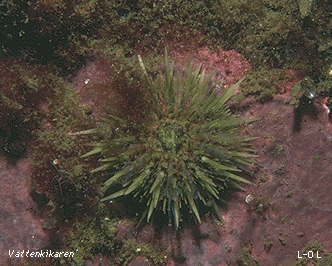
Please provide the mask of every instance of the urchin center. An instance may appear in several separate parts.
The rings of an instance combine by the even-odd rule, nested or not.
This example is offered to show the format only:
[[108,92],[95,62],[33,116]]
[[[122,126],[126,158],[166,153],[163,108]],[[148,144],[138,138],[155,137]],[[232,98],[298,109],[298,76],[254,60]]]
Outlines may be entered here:
[[171,122],[166,122],[159,126],[157,135],[159,142],[159,144],[163,149],[164,150],[168,152],[177,153],[183,146],[187,141],[188,140],[185,128],[179,123],[173,121]]

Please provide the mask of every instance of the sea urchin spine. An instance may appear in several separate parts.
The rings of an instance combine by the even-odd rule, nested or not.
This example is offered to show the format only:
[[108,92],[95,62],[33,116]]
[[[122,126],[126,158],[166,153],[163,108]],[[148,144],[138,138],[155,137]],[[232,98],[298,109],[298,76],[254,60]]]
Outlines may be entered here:
[[243,127],[256,119],[252,118],[239,118],[231,113],[229,107],[226,103],[234,93],[241,80],[221,95],[208,89],[211,84],[212,74],[206,77],[200,66],[195,69],[190,65],[186,75],[176,72],[171,65],[166,50],[165,55],[165,71],[154,81],[149,77],[140,56],[139,60],[144,76],[147,81],[150,104],[149,114],[144,123],[139,124],[126,121],[113,115],[109,115],[110,119],[116,120],[120,126],[126,125],[126,130],[122,131],[121,135],[104,139],[91,151],[82,156],[86,157],[93,154],[101,153],[104,157],[100,161],[104,164],[91,172],[112,169],[116,173],[104,183],[104,191],[116,184],[121,184],[120,188],[101,200],[106,201],[121,197],[131,197],[138,201],[146,207],[142,214],[141,221],[145,218],[149,221],[153,218],[156,212],[161,211],[168,215],[170,222],[177,228],[185,214],[194,213],[187,216],[194,218],[197,222],[201,222],[199,206],[206,205],[212,206],[220,219],[221,217],[217,203],[222,199],[222,193],[226,187],[231,186],[242,189],[239,183],[252,183],[238,174],[253,162],[254,155],[249,142],[253,138],[241,136],[240,132]]

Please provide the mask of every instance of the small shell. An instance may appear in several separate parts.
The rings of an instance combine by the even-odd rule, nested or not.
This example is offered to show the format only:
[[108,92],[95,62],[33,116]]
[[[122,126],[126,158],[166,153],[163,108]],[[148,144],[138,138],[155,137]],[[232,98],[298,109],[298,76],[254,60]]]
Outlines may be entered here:
[[251,194],[248,194],[245,199],[245,202],[249,204],[254,198]]

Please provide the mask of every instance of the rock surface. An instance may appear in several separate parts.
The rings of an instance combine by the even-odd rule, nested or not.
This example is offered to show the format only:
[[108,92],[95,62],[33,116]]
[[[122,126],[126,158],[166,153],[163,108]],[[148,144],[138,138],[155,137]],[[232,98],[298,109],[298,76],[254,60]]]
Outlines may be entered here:
[[45,232],[44,233],[42,222],[39,217],[35,217],[33,211],[36,207],[35,202],[30,198],[29,191],[30,166],[26,159],[22,159],[15,164],[10,164],[2,156],[0,159],[0,217],[0,265],[17,265],[25,260],[25,257],[15,257],[17,252],[34,252],[46,246],[48,242],[48,238]]

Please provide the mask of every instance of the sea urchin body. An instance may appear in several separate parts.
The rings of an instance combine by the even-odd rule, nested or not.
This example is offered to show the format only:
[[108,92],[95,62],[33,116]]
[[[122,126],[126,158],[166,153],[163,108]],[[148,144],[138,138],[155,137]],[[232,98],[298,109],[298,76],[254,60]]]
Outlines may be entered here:
[[116,172],[104,184],[104,191],[116,184],[121,184],[116,191],[101,200],[105,201],[128,196],[140,202],[145,208],[141,218],[150,221],[158,211],[166,213],[176,229],[186,213],[192,213],[191,217],[197,222],[201,222],[199,206],[206,205],[212,206],[217,214],[221,218],[217,202],[221,200],[221,195],[226,186],[240,188],[239,182],[249,183],[251,182],[238,175],[245,167],[253,163],[253,151],[250,147],[249,141],[253,138],[241,136],[240,132],[242,127],[255,120],[248,118],[239,118],[232,114],[226,103],[233,94],[239,82],[225,92],[220,96],[214,91],[208,90],[211,83],[212,75],[205,77],[199,66],[196,70],[191,63],[186,75],[176,72],[171,65],[166,51],[165,58],[165,71],[154,82],[148,75],[140,58],[140,62],[146,81],[147,79],[150,107],[148,116],[143,123],[132,123],[111,115],[111,119],[117,120],[120,125],[125,124],[127,129],[120,136],[110,137],[97,144],[96,148],[84,155],[84,157],[101,152],[105,158],[100,160],[104,164],[91,172],[112,169]]

